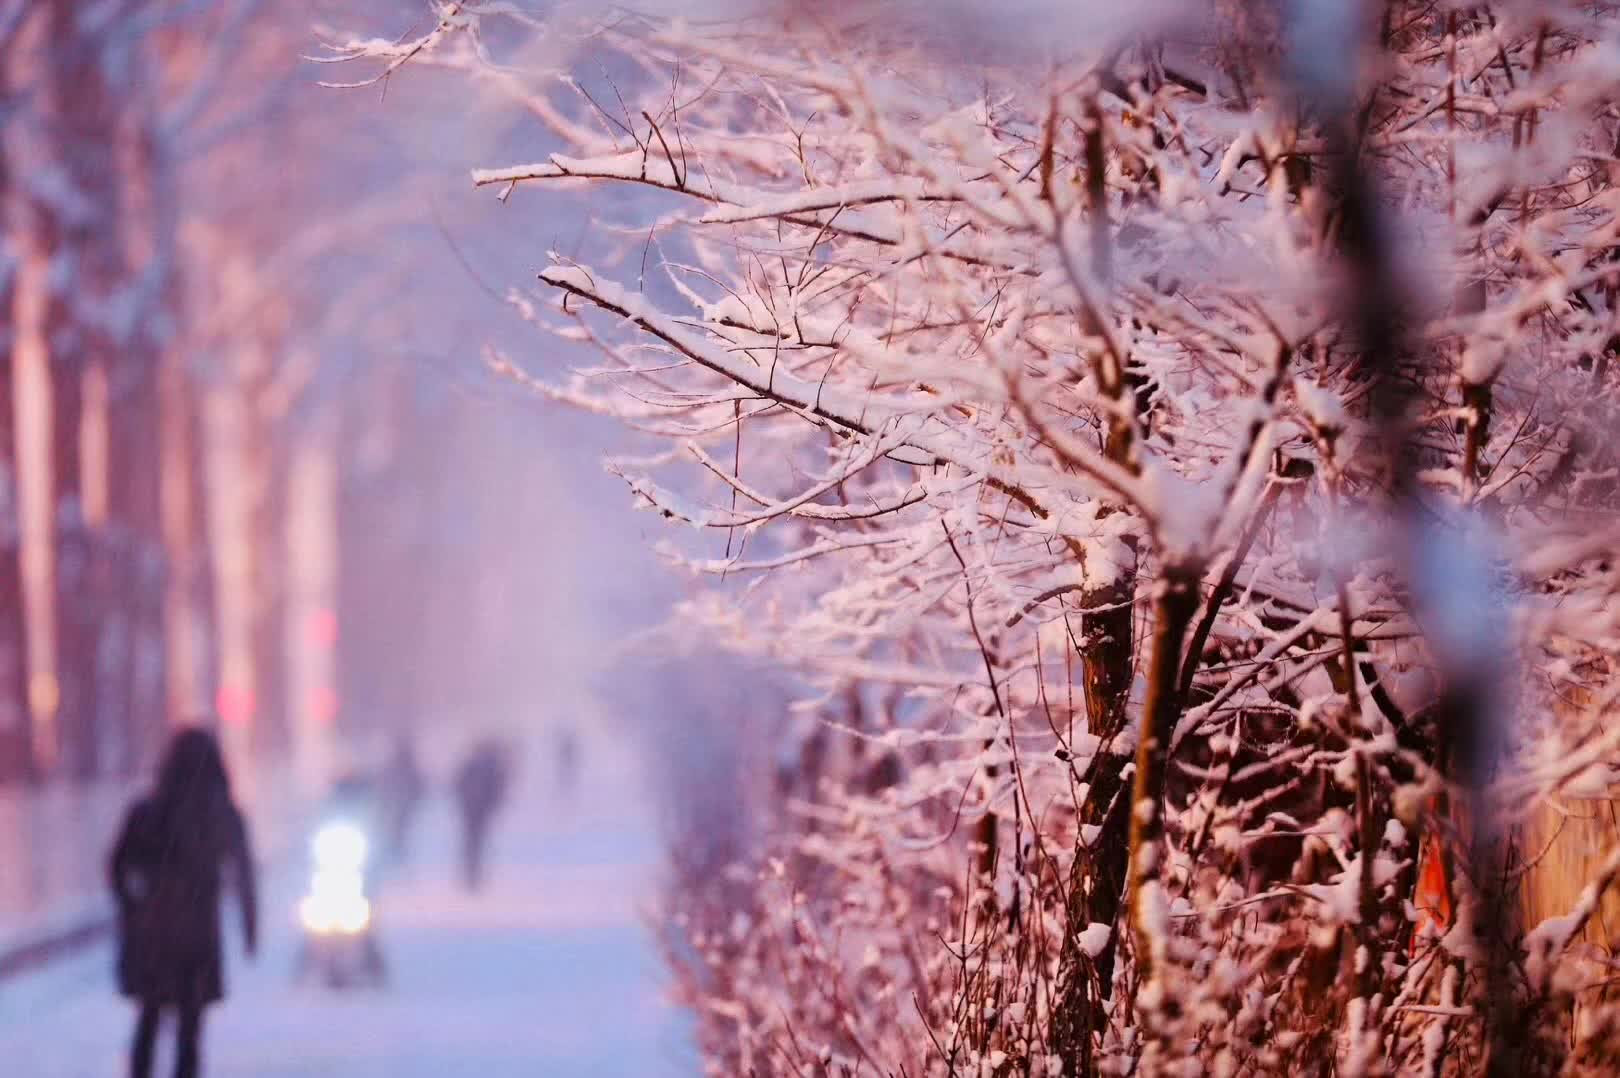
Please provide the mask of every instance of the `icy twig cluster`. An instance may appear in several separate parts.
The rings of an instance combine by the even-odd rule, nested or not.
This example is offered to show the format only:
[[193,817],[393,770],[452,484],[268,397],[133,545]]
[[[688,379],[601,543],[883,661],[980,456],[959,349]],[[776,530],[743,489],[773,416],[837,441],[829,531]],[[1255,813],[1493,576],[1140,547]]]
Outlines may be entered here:
[[513,297],[527,318],[599,350],[601,365],[555,380],[494,360],[553,398],[624,419],[662,448],[611,466],[639,503],[699,536],[670,555],[716,583],[684,613],[725,645],[775,658],[811,687],[774,791],[761,799],[767,837],[723,876],[677,876],[673,956],[715,1074],[1286,1073],[1300,1062],[1341,1073],[1605,1073],[1620,1056],[1605,920],[1620,842],[1610,814],[1617,635],[1615,393],[1620,25],[1608,4],[1454,6],[1393,0],[1336,21],[1322,4],[1192,4],[1141,26],[1099,21],[1087,42],[973,47],[880,6],[835,5],[814,17],[765,7],[722,22],[601,14],[512,21],[506,4],[449,4],[427,39],[343,53],[387,65],[418,55],[498,92],[548,132],[537,161],[480,168],[473,181],[509,198],[531,188],[596,216],[589,242],[539,268],[540,294]]

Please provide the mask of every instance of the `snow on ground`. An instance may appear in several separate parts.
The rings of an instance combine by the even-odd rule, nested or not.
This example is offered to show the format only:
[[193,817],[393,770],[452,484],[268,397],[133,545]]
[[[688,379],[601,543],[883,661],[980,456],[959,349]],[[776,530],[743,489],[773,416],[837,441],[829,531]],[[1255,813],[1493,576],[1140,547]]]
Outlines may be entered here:
[[[227,973],[229,997],[208,1015],[204,1060],[209,1078],[659,1078],[696,1074],[682,1015],[662,998],[662,974],[641,913],[651,893],[657,851],[652,823],[627,794],[641,785],[634,768],[609,762],[590,767],[589,752],[580,794],[567,798],[546,788],[550,761],[533,758],[496,830],[486,891],[468,896],[454,883],[454,821],[447,801],[437,796],[425,806],[417,837],[417,861],[399,873],[379,900],[378,925],[392,977],[387,988],[341,994],[293,982],[299,873],[284,870],[265,882],[261,956],[249,964],[234,943],[235,919],[226,920],[234,942]],[[110,947],[102,946],[0,986],[0,1069],[30,1078],[104,1078],[124,1072],[123,1056],[134,1013],[113,989]]]

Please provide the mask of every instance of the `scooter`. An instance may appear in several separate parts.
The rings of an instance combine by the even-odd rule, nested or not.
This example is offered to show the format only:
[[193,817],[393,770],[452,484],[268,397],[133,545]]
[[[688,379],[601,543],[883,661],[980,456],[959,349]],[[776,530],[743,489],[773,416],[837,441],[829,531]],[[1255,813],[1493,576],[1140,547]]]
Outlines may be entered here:
[[298,907],[303,934],[297,969],[300,978],[316,975],[330,988],[339,989],[358,986],[381,986],[386,980],[386,966],[376,939],[368,871],[371,854],[367,833],[354,823],[339,820],[326,823],[317,830],[311,842],[312,870],[308,888]]

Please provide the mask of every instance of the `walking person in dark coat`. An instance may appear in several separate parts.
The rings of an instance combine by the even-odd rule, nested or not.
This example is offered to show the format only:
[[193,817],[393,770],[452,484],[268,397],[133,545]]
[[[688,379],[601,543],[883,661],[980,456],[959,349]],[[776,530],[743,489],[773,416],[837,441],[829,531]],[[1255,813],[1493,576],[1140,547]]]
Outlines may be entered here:
[[489,739],[476,745],[456,774],[454,790],[460,810],[463,828],[462,854],[464,879],[468,890],[477,890],[482,882],[490,822],[496,810],[504,799],[509,779],[508,749],[497,740]]
[[199,1074],[202,1016],[207,1006],[223,998],[221,890],[227,874],[239,900],[248,954],[256,952],[257,904],[254,868],[243,819],[233,801],[218,742],[212,734],[193,727],[174,736],[154,792],[131,808],[110,859],[109,878],[119,911],[118,975],[121,993],[139,1003],[140,1011],[131,1052],[131,1078],[149,1078],[159,1022],[165,1012],[172,1012],[179,1022],[175,1078],[195,1078]]
[[425,789],[426,783],[409,735],[402,733],[397,738],[390,758],[383,771],[380,791],[382,822],[390,859],[402,865],[408,856],[410,835]]

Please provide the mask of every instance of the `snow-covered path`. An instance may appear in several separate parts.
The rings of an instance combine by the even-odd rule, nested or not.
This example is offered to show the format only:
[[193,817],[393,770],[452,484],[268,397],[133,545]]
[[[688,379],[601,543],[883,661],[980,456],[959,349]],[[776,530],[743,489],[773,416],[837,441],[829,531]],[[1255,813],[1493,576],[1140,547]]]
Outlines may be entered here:
[[[423,809],[416,864],[402,873],[379,901],[378,919],[392,979],[387,989],[339,994],[293,984],[295,880],[290,872],[266,882],[263,949],[256,964],[233,952],[228,970],[229,998],[208,1015],[204,1071],[212,1078],[532,1078],[674,1078],[695,1073],[680,1014],[662,1000],[659,965],[641,916],[656,853],[651,825],[626,804],[622,783],[634,781],[631,772],[596,769],[571,805],[530,783],[498,825],[485,892],[469,897],[454,886],[449,806],[437,798]],[[37,974],[0,985],[0,1072],[33,1078],[107,1078],[120,1073],[133,1013],[112,989],[109,947],[100,947]]]

